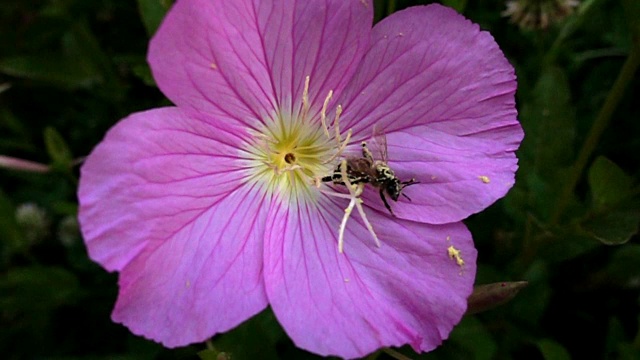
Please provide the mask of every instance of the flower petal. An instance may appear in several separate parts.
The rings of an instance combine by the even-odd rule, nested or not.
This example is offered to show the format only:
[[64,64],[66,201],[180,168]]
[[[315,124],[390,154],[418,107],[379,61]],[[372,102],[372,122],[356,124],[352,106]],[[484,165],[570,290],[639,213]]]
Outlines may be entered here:
[[238,119],[250,124],[270,113],[274,106],[275,100],[267,66],[265,61],[262,43],[255,19],[255,12],[252,1],[181,0],[176,2],[168,13],[150,43],[148,58],[155,80],[162,92],[178,106],[185,109],[193,109],[216,116],[221,115]]
[[81,226],[91,258],[108,269],[121,271],[119,296],[113,315],[113,320],[124,324],[134,332],[172,347],[202,341],[216,333],[228,330],[266,307],[267,302],[262,277],[262,241],[267,205],[263,190],[251,188],[241,180],[246,176],[244,154],[240,148],[247,131],[231,119],[209,122],[188,116],[178,108],[163,108],[135,114],[117,124],[91,154],[83,166],[79,193]]
[[[414,178],[420,183],[408,187],[401,192],[410,199],[400,196],[396,204],[386,195],[387,200],[396,216],[405,219],[436,224],[456,222],[484,209],[505,195],[515,182],[515,173],[517,169],[517,159],[514,153],[521,139],[520,134],[504,128],[492,131],[488,140],[479,136],[465,137],[447,133],[427,126],[422,126],[387,134],[389,160],[388,164],[395,172],[397,176],[402,182]],[[378,193],[379,189],[368,189],[363,196],[367,205],[384,212],[388,213]],[[502,146],[495,146],[502,140]]]
[[292,107],[292,101],[301,102],[306,75],[311,76],[310,97],[316,108],[320,107],[330,89],[342,89],[355,70],[367,47],[371,29],[372,7],[370,1],[317,0],[298,2],[293,0],[277,1],[236,0],[232,1],[181,0],[174,5],[151,42],[148,57],[155,78],[162,91],[178,106],[212,114],[237,118],[250,125],[274,114],[274,110],[285,110]]
[[[369,44],[373,15],[373,7],[370,0],[345,1],[341,0],[312,0],[308,1],[280,0],[278,1],[260,1],[260,14],[259,19],[264,41],[265,55],[270,68],[276,94],[281,108],[296,111],[293,107],[300,105],[306,76],[310,76],[309,98],[313,109],[318,112],[331,89],[335,97],[339,95],[357,68]],[[280,26],[274,29],[266,27],[276,21]]]
[[345,110],[342,119],[345,128],[353,128],[355,134],[369,130],[374,124],[387,133],[422,125],[427,125],[452,133],[470,136],[505,127],[511,128],[515,132],[521,132],[516,116],[514,95],[516,88],[514,69],[505,58],[492,36],[451,9],[433,3],[433,5],[412,7],[389,16],[374,27],[372,34],[372,43],[358,71],[346,90],[341,102]]
[[[390,218],[376,211],[367,210],[367,214],[383,245],[377,248],[355,210],[347,226],[344,253],[338,253],[337,231],[347,203],[344,199],[320,198],[318,204],[304,203],[293,205],[289,208],[275,207],[268,216],[265,251],[265,284],[269,301],[280,323],[298,346],[323,355],[335,355],[349,358],[362,356],[384,346],[399,346],[409,343],[418,351],[428,351],[438,346],[460,319],[466,308],[466,298],[471,292],[474,279],[476,254],[470,234],[462,223],[435,226]],[[461,266],[449,254],[449,246],[454,246],[466,264]]]
[[243,154],[238,148],[246,132],[231,120],[225,121],[224,128],[218,123],[207,123],[188,116],[176,108],[164,108],[134,114],[119,123],[109,131],[104,140],[95,148],[82,167],[78,194],[80,204],[79,219],[90,257],[109,270],[121,270],[146,247],[154,247],[153,242],[161,242],[170,234],[194,220],[226,195],[239,186],[243,173],[241,166]]
[[112,315],[112,319],[125,325],[134,333],[160,342],[169,347],[183,346],[191,343],[204,341],[217,333],[227,331],[265,308],[267,304],[262,274],[262,260],[265,217],[269,205],[262,189],[243,186],[207,210],[173,234],[168,234],[166,240],[153,248],[149,247],[121,271],[119,282],[120,288],[118,300]]
[[[389,163],[402,181],[414,177],[422,184],[408,187],[405,192],[413,201],[403,199],[393,208],[398,217],[432,223],[444,223],[458,221],[485,208],[504,195],[513,184],[517,161],[514,154],[524,136],[517,120],[514,96],[516,88],[514,71],[491,36],[451,9],[435,5],[410,8],[396,13],[374,26],[372,44],[360,68],[347,88],[341,101],[344,105],[343,126],[354,130],[354,139],[366,140],[371,137],[373,126],[387,135],[389,147]],[[383,209],[382,201],[368,201],[371,206]],[[379,196],[370,192],[368,198]]]

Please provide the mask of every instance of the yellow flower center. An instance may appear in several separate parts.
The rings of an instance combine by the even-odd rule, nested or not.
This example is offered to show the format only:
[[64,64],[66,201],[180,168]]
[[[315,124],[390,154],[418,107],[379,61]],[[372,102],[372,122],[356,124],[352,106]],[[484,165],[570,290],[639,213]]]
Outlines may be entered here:
[[[340,132],[339,119],[342,112],[341,104],[336,106],[334,121],[328,126],[326,115],[328,104],[332,96],[332,91],[329,91],[319,114],[310,112],[311,107],[308,100],[309,78],[307,75],[300,110],[294,115],[281,110],[276,112],[273,117],[266,119],[262,127],[255,132],[253,141],[246,149],[251,155],[248,166],[250,179],[265,185],[268,190],[285,204],[293,204],[300,201],[315,200],[317,195],[321,193],[340,198],[349,199],[349,204],[345,210],[338,234],[338,251],[342,254],[346,224],[355,207],[378,248],[381,244],[371,224],[367,218],[360,197],[366,183],[351,184],[347,170],[347,159],[341,157],[343,151],[349,142],[352,131],[348,130],[343,140]],[[349,193],[347,194],[320,189],[322,178],[335,172],[340,161],[341,177]]]
[[286,197],[297,196],[313,199],[316,193],[315,188],[322,177],[331,174],[336,166],[335,162],[350,139],[350,131],[347,135],[345,140],[341,138],[338,124],[341,108],[338,104],[335,118],[331,128],[336,134],[332,136],[326,122],[326,112],[328,103],[332,95],[332,91],[328,94],[320,113],[311,113],[308,98],[309,77],[307,77],[302,101],[302,105],[297,113],[291,114],[281,110],[265,121],[263,127],[254,136],[254,140],[248,151],[253,155],[250,166],[253,179],[266,183],[269,190]]

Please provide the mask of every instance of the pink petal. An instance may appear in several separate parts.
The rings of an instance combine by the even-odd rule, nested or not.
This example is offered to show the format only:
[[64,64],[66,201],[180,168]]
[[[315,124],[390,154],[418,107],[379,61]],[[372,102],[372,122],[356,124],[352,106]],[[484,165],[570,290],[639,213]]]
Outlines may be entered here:
[[134,114],[119,123],[109,131],[104,140],[95,148],[82,167],[78,194],[80,204],[79,219],[90,257],[109,270],[121,270],[146,248],[156,246],[181,228],[194,221],[238,186],[243,175],[241,161],[242,154],[238,148],[246,131],[241,129],[229,119],[225,124],[204,122],[188,116],[176,108],[164,108]]
[[[452,10],[438,5],[411,8],[396,13],[374,26],[372,45],[364,59],[361,67],[345,91],[341,101],[344,105],[343,126],[354,130],[355,138],[365,140],[371,136],[374,125],[387,134],[389,146],[389,163],[403,181],[415,176],[421,184],[406,189],[406,193],[413,201],[402,199],[393,209],[399,217],[431,223],[444,223],[458,221],[485,208],[504,195],[513,184],[517,161],[514,154],[523,136],[522,129],[517,121],[514,96],[516,88],[514,71],[491,36]],[[383,210],[382,201],[368,201],[373,206]]]
[[[265,252],[265,283],[269,301],[278,319],[297,346],[322,355],[333,355],[350,358],[363,356],[383,346],[399,346],[409,343],[418,351],[428,351],[438,346],[460,319],[466,308],[466,298],[471,292],[475,274],[476,251],[473,247],[471,236],[462,223],[436,226],[394,219],[370,209],[365,209],[383,245],[378,249],[355,211],[347,226],[344,254],[338,253],[337,230],[347,203],[345,199],[321,198],[318,204],[307,203],[293,204],[290,208],[278,207],[270,214],[267,226]],[[449,245],[461,251],[465,264],[460,266],[448,254]]]
[[310,77],[309,99],[317,112],[331,89],[338,96],[357,68],[369,43],[373,14],[373,7],[370,0],[347,1],[341,0],[314,0],[308,1],[280,0],[278,1],[258,1],[258,18],[264,50],[278,102],[283,109],[292,109],[292,100],[295,106],[299,106],[303,91],[306,76]]
[[239,148],[247,132],[230,119],[209,123],[188,116],[178,108],[163,108],[135,114],[117,124],[91,154],[83,166],[79,193],[81,226],[91,258],[111,270],[121,270],[119,297],[113,315],[114,321],[121,322],[135,333],[161,342],[168,346],[179,346],[204,340],[216,333],[228,330],[263,309],[267,303],[262,280],[262,241],[266,210],[264,192],[242,184],[244,154]]
[[171,10],[151,42],[148,59],[159,87],[176,105],[211,114],[237,118],[250,125],[274,114],[274,110],[292,108],[292,102],[300,103],[306,75],[311,77],[310,98],[318,110],[330,89],[339,90],[343,88],[359,62],[368,43],[372,18],[372,6],[370,1],[317,0],[301,2],[292,0],[271,1],[236,0],[232,1],[180,0]]
[[370,135],[370,127],[375,124],[387,133],[416,126],[428,124],[452,133],[471,135],[509,126],[516,132],[520,131],[516,118],[514,95],[516,87],[514,71],[489,33],[480,31],[479,27],[458,14],[454,10],[434,4],[429,6],[412,7],[389,16],[374,27],[372,35],[372,44],[355,76],[345,91],[342,102],[345,111],[343,117],[345,128],[353,127],[355,133],[365,131],[365,136]]
[[[484,209],[505,195],[514,184],[517,161],[514,152],[521,138],[520,134],[505,128],[491,132],[491,138],[487,139],[477,136],[464,137],[424,126],[387,134],[389,159],[389,165],[402,182],[414,178],[421,183],[406,188],[401,192],[412,200],[400,196],[397,202],[393,202],[388,195],[386,197],[395,215],[400,218],[435,224],[439,224],[459,221]],[[378,188],[365,191],[364,197],[368,205],[388,214],[378,193]],[[504,143],[502,147],[495,146],[500,140]]]
[[192,221],[174,233],[168,234],[163,242],[148,248],[122,270],[119,282],[120,288],[118,300],[112,315],[113,321],[123,323],[134,333],[160,342],[169,348],[203,341],[217,333],[227,331],[265,308],[267,304],[262,275],[262,261],[265,215],[269,206],[262,190],[243,186],[204,211]]

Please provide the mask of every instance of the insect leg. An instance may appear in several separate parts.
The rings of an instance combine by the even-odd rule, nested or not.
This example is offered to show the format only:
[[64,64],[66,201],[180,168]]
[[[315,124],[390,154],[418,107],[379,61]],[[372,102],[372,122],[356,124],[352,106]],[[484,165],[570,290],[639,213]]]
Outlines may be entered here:
[[415,184],[419,184],[421,182],[416,181],[415,178],[411,178],[410,180],[401,182],[401,183],[403,186],[402,188]]
[[368,148],[366,142],[362,142],[361,147],[362,145],[362,154],[364,158],[365,158],[373,164],[374,162],[373,156],[369,149]]
[[[420,183],[414,179],[416,178],[411,178],[411,179],[407,181],[401,182],[402,188],[401,186],[401,190],[411,185],[418,184]],[[402,195],[410,201],[411,201],[411,198],[406,195],[407,194],[401,193]]]
[[347,162],[343,159],[341,163],[341,175],[346,187],[349,191],[350,198],[350,202],[348,206],[345,210],[345,214],[341,222],[339,230],[339,236],[338,243],[339,253],[343,253],[344,238],[344,234],[346,227],[346,223],[351,214],[354,206],[356,207],[365,225],[374,239],[376,246],[380,247],[380,242],[371,224],[368,220],[364,211],[360,197],[364,189],[364,183],[357,184],[352,184],[349,179],[346,169],[347,169]]
[[395,215],[392,210],[386,199],[386,198],[384,195],[384,188],[381,188],[379,194],[380,192],[380,196],[383,201],[384,204],[386,208],[391,214],[391,215],[395,217]]

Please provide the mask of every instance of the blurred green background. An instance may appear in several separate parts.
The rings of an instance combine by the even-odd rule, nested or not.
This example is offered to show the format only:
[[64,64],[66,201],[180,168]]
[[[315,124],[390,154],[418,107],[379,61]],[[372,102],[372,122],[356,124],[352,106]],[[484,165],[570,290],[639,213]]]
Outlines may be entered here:
[[[640,62],[640,0],[593,0],[589,1],[549,0],[476,1],[442,0],[493,34],[518,74],[518,106],[526,137],[518,154],[520,165],[516,185],[505,199],[467,220],[479,250],[478,284],[525,280],[530,284],[508,304],[464,319],[445,344],[432,353],[417,355],[408,348],[396,349],[396,355],[417,359],[640,359],[640,247],[637,234],[640,221],[640,82],[635,72]],[[2,0],[0,7],[0,155],[46,164],[28,171],[8,168],[6,158],[0,158],[0,179],[0,356],[4,359],[215,359],[231,352],[233,359],[304,359],[316,357],[294,347],[268,310],[231,332],[214,338],[210,343],[170,350],[130,334],[126,328],[110,322],[110,312],[117,295],[116,274],[109,274],[88,259],[75,221],[78,165],[113,124],[130,113],[169,104],[155,86],[145,59],[147,43],[172,1],[168,0]],[[402,8],[430,1],[376,0],[376,21]],[[368,359],[391,359],[391,350],[372,354]]]

